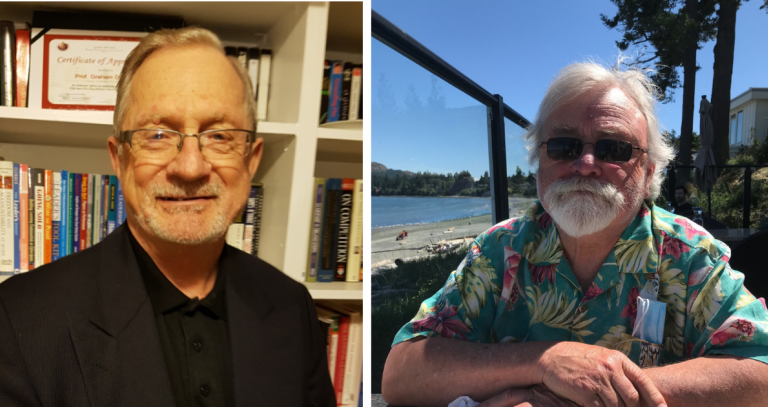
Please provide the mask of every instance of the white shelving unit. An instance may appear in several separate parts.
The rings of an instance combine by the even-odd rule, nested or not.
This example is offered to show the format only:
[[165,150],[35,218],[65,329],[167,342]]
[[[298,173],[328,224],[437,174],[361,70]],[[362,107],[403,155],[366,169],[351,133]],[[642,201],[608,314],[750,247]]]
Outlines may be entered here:
[[[226,43],[248,44],[263,40],[264,46],[274,51],[267,121],[259,123],[258,132],[265,142],[264,156],[254,180],[264,184],[264,202],[259,257],[300,282],[307,263],[311,199],[314,176],[362,178],[362,121],[318,126],[323,65],[325,58],[341,58],[355,62],[362,62],[362,3],[292,2],[285,3],[231,2],[224,3],[206,2],[179,3],[169,2],[136,2],[126,3],[92,2],[60,3],[56,2],[14,3],[0,3],[0,15],[17,23],[31,22],[33,10],[66,11],[84,11],[93,10],[183,17],[188,25],[197,25],[213,30]],[[112,127],[112,112],[47,110],[26,108],[0,107],[0,156],[7,160],[25,163],[33,167],[88,173],[113,174],[106,146]],[[314,297],[319,299],[362,300],[362,283],[306,283]]]

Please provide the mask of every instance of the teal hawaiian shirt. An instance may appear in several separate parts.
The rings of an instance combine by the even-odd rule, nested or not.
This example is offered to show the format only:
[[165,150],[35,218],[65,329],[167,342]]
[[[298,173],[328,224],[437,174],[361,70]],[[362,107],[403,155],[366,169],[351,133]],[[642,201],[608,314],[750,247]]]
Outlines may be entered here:
[[[523,217],[511,219],[500,223],[479,236],[456,271],[452,272],[443,288],[423,303],[416,317],[397,333],[393,345],[418,336],[440,336],[484,343],[537,341],[577,341],[621,351],[640,366],[662,365],[704,355],[725,354],[747,357],[768,363],[768,309],[744,287],[744,275],[731,269],[728,264],[730,249],[693,222],[665,211],[651,204],[644,204],[609,254],[587,292],[582,291],[561,245],[557,230],[550,216],[537,200]],[[639,295],[656,283],[657,300],[667,304],[661,344],[652,344],[633,335]],[[651,359],[645,354],[655,352]]]

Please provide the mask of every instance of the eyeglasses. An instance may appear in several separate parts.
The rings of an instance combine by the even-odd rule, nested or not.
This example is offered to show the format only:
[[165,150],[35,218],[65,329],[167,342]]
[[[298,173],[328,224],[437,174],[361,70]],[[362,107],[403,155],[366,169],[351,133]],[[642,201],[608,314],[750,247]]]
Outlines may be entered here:
[[629,143],[624,141],[611,139],[604,139],[598,140],[594,143],[587,143],[577,138],[571,137],[554,137],[545,142],[541,142],[539,147],[546,145],[548,158],[558,160],[570,160],[577,159],[581,155],[584,144],[590,144],[595,146],[594,154],[596,158],[604,162],[617,163],[624,163],[631,159],[633,150],[639,150],[647,154],[648,150],[633,146]]
[[216,160],[225,160],[248,155],[256,135],[255,131],[238,129],[210,130],[195,134],[185,134],[177,131],[165,129],[138,129],[120,131],[120,141],[128,143],[136,157],[146,159],[169,162],[174,159],[181,149],[185,137],[197,137],[201,153],[206,158]]

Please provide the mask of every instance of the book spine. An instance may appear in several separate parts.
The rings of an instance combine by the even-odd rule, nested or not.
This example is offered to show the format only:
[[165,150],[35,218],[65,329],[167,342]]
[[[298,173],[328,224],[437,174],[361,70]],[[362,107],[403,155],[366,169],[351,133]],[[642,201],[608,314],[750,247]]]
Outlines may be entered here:
[[45,229],[44,243],[45,257],[44,261],[46,265],[52,261],[52,217],[53,183],[53,170],[44,170],[45,205],[44,209]]
[[68,233],[69,217],[68,197],[69,197],[69,172],[63,169],[60,174],[61,179],[60,206],[61,213],[60,214],[60,257],[63,257],[69,254],[69,241],[70,241]]
[[20,169],[20,165],[16,163],[13,163],[13,184],[12,188],[13,202],[12,201],[13,209],[13,237],[12,241],[13,247],[13,270],[14,274],[20,273],[21,254],[20,235]]
[[81,210],[82,182],[83,174],[76,173],[75,176],[75,188],[73,192],[74,200],[74,217],[72,227],[72,232],[73,252],[77,252],[80,251]]
[[117,198],[116,213],[116,227],[122,224],[126,220],[125,203],[121,185],[118,179],[116,186],[116,194]]
[[363,211],[363,185],[362,180],[354,180],[354,187],[350,230],[349,237],[349,247],[347,268],[346,277],[346,281],[351,282],[356,282],[360,281],[359,276],[358,266],[361,260],[362,247]]
[[338,219],[338,208],[341,189],[341,179],[335,178],[329,178],[326,183],[326,193],[324,209],[322,232],[322,238],[320,248],[320,263],[317,280],[319,282],[330,282],[334,280],[336,254],[334,238]]
[[257,188],[257,193],[256,206],[254,216],[254,222],[253,237],[251,253],[252,255],[256,256],[258,255],[258,251],[260,236],[260,231],[262,219],[264,198],[264,190],[263,186],[259,185],[255,188]]
[[14,106],[15,92],[15,69],[14,71],[16,42],[15,37],[15,27],[13,22],[7,21],[0,21],[0,105],[5,106]]
[[258,100],[258,90],[259,70],[259,66],[260,48],[248,48],[248,71],[251,82],[253,92],[255,100]]
[[243,250],[252,255],[253,245],[253,235],[256,206],[257,194],[257,186],[251,186],[246,206],[244,220]]
[[100,224],[102,229],[101,233],[102,239],[106,238],[107,234],[108,206],[109,208],[109,175],[103,175],[101,180],[102,186],[102,203]]
[[330,330],[330,337],[328,349],[329,370],[332,381],[335,381],[336,364],[337,360],[339,337],[339,316],[333,316],[333,321]]
[[91,237],[92,245],[98,244],[102,240],[101,233],[101,199],[103,195],[102,175],[94,175],[92,186],[93,193],[92,218],[92,224]]
[[342,84],[342,77],[343,65],[341,61],[333,61],[331,67],[329,93],[328,122],[334,122],[340,119]]
[[0,274],[14,274],[14,256],[13,233],[13,163],[9,161],[0,161],[0,262]]
[[271,65],[272,51],[269,49],[262,49],[259,65],[259,84],[257,101],[258,99],[257,108],[257,120],[262,121],[267,120],[267,109],[270,84]]
[[320,118],[319,123],[323,124],[328,122],[329,89],[330,83],[331,61],[325,60],[324,62],[323,77],[321,93],[321,97]]
[[307,282],[316,282],[317,278],[320,238],[322,226],[323,204],[324,202],[325,178],[316,178],[313,188],[313,195],[314,197],[312,205],[312,221],[310,226],[309,251],[306,279]]
[[336,232],[336,263],[334,281],[346,281],[346,269],[348,257],[349,241],[349,235],[351,223],[351,218],[354,184],[354,179],[343,179],[342,184],[342,189],[340,197],[338,224]]
[[52,215],[51,257],[51,261],[55,261],[62,257],[60,242],[61,244],[61,172],[54,170],[53,175]]
[[244,223],[234,223],[229,226],[226,237],[227,244],[240,250],[244,249],[243,248],[243,241]]
[[15,106],[20,107],[27,107],[28,96],[27,98],[28,88],[29,71],[30,65],[30,30],[26,29],[16,30],[16,81]]
[[45,174],[45,170],[37,168],[36,167],[33,181],[34,185],[35,205],[35,267],[38,268],[46,264],[45,259]]
[[109,175],[109,201],[108,206],[107,229],[107,234],[110,234],[115,228],[115,220],[116,212],[115,208],[116,204],[116,189],[117,177],[113,175]]
[[349,340],[350,316],[341,316],[340,319],[339,336],[337,354],[337,361],[334,376],[335,374],[334,386],[336,394],[337,405],[341,405],[343,398],[344,378],[344,374],[346,366],[347,348]]
[[88,174],[88,183],[89,187],[87,193],[86,216],[86,248],[91,247],[93,242],[93,205],[95,181],[97,178],[97,176],[92,174]]
[[353,64],[347,62],[343,64],[342,75],[341,102],[341,106],[339,120],[344,121],[349,120],[351,87],[352,79]]
[[68,241],[67,246],[67,254],[71,254],[77,251],[77,249],[74,243],[74,232],[76,229],[76,215],[77,209],[75,206],[76,187],[75,182],[75,173],[69,172],[68,175],[68,189],[67,193],[68,207],[67,216],[68,214],[67,237]]
[[356,402],[360,377],[360,368],[362,361],[362,320],[360,314],[353,314],[351,318],[344,376],[344,384],[342,398],[342,404],[349,405],[354,405]]
[[36,212],[35,203],[35,197],[34,180],[36,176],[33,168],[27,167],[28,171],[27,187],[28,189],[28,202],[27,206],[28,210],[28,270],[34,269],[35,265],[35,256],[36,252],[35,243],[36,227],[35,216]]
[[79,250],[85,250],[87,247],[87,217],[88,207],[87,202],[89,186],[89,175],[84,173],[83,173],[81,177],[80,206],[79,239]]
[[362,65],[355,65],[352,70],[351,89],[349,104],[350,104],[349,111],[349,120],[359,120],[359,115],[362,81]]
[[28,166],[25,164],[20,164],[20,192],[19,196],[20,206],[20,236],[18,241],[20,248],[20,272],[27,272],[29,269],[29,179]]

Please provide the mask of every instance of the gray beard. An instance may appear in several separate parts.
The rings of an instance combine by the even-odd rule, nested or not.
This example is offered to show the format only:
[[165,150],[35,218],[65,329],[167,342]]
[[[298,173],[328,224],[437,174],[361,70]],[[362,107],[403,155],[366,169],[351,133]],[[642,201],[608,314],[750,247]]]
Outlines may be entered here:
[[545,192],[544,197],[548,205],[547,210],[555,223],[560,230],[570,236],[575,237],[587,236],[601,231],[608,227],[617,217],[626,201],[624,196],[614,185],[587,178],[576,178],[554,181]]

